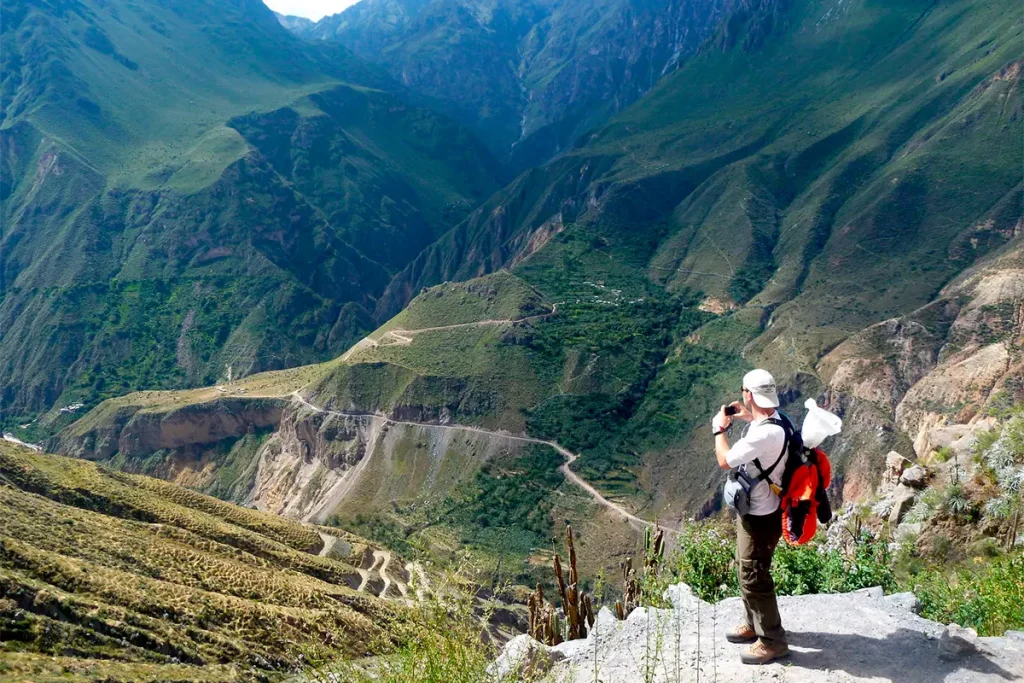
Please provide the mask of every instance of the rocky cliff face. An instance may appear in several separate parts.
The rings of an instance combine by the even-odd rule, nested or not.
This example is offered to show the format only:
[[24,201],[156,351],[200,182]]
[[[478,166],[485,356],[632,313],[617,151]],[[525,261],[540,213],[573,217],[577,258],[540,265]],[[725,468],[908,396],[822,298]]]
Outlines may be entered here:
[[117,409],[88,429],[60,434],[47,445],[51,451],[91,460],[106,460],[118,454],[128,459],[142,458],[160,450],[174,450],[213,444],[225,439],[238,438],[250,431],[276,425],[280,422],[285,401],[271,399],[248,399],[226,398],[209,403],[188,405],[167,411],[151,412],[132,405]]
[[697,2],[690,0],[615,0],[554,2],[549,0],[482,2],[477,1],[365,0],[350,9],[295,32],[314,39],[339,41],[364,58],[382,65],[398,80],[411,89],[444,104],[456,117],[472,126],[496,151],[508,159],[520,171],[566,149],[575,137],[640,98],[666,73],[696,51],[735,9],[748,13],[755,3],[732,0]]
[[833,407],[848,416],[836,455],[850,459],[845,486],[847,495],[856,499],[876,485],[883,469],[880,457],[890,449],[922,457],[940,444],[942,427],[949,425],[971,424],[983,418],[988,405],[1024,401],[1024,254],[1018,236],[1004,252],[972,269],[945,287],[935,301],[907,316],[878,323],[844,342],[822,359],[817,370],[828,385],[826,396]]

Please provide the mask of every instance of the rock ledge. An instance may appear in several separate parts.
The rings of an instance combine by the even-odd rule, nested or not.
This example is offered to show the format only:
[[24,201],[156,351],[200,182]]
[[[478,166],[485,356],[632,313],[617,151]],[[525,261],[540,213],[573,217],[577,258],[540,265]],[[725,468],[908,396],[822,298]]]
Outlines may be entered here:
[[852,683],[856,682],[945,683],[1024,680],[1024,640],[1012,632],[1003,637],[979,637],[955,625],[945,626],[916,616],[917,601],[909,593],[883,597],[880,588],[845,594],[780,597],[780,608],[793,653],[786,659],[759,668],[741,665],[737,656],[744,646],[727,643],[725,633],[739,621],[741,605],[736,597],[714,605],[698,600],[685,584],[669,587],[665,597],[674,605],[669,609],[637,609],[623,622],[618,622],[607,608],[602,608],[592,633],[586,640],[568,642],[552,648],[534,642],[524,635],[509,642],[491,672],[508,676],[526,659],[535,673],[550,672],[551,681],[589,683],[596,681],[673,683],[701,679],[720,683],[774,681]]

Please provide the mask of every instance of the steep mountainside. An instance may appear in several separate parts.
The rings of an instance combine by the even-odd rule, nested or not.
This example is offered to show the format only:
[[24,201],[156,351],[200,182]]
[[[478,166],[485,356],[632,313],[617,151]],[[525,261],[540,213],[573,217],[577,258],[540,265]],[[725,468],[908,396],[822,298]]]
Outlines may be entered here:
[[610,366],[585,368],[557,352],[557,335],[599,335],[616,322],[599,318],[599,307],[591,302],[573,306],[583,320],[570,324],[528,284],[504,272],[469,282],[435,287],[423,293],[403,312],[335,361],[301,369],[263,374],[208,389],[183,392],[144,392],[106,401],[48,443],[51,448],[68,455],[103,461],[120,469],[164,478],[223,498],[298,519],[355,525],[397,549],[424,551],[439,559],[469,549],[494,573],[532,583],[525,559],[547,543],[556,520],[570,519],[588,534],[580,554],[586,567],[613,570],[635,542],[631,524],[617,511],[564,477],[565,454],[538,439],[522,438],[532,407],[550,401],[556,406],[564,389],[582,385],[624,387],[631,363],[642,364],[645,346],[621,338],[604,344],[624,343],[616,376]]
[[490,146],[518,171],[545,161],[568,146],[574,138],[644,95],[656,81],[696,51],[730,11],[749,4],[739,0],[528,0],[365,0],[344,11],[295,32],[313,40],[339,41],[367,60],[383,65],[396,80],[439,103],[460,120],[472,126]]
[[[745,366],[765,364],[785,380],[788,400],[819,393],[823,384],[815,369],[821,356],[862,328],[925,306],[961,271],[1020,233],[1022,198],[1019,143],[1022,136],[1020,18],[1000,3],[765,3],[760,11],[728,23],[717,45],[660,82],[654,91],[564,157],[521,176],[424,253],[389,285],[381,311],[398,311],[411,294],[435,282],[468,278],[507,266],[555,302],[599,286],[622,293],[614,315],[639,322],[647,314],[632,301],[652,301],[650,294],[699,293],[703,310],[722,315],[697,331],[671,341],[637,387],[643,400],[618,393],[606,395],[630,438],[613,446],[614,459],[629,466],[640,483],[666,505],[681,492],[691,506],[712,489],[714,466],[706,457],[706,416],[736,387]],[[584,356],[598,364],[613,358],[607,352]],[[608,448],[612,440],[602,438],[594,448]],[[580,418],[568,410],[565,425]]]
[[913,459],[924,458],[966,432],[965,426],[1024,403],[1024,249],[1017,224],[1018,235],[1009,248],[964,273],[942,289],[936,300],[905,316],[877,323],[843,342],[818,362],[817,373],[827,384],[828,401],[847,416],[850,434],[839,447],[852,461],[844,484],[850,498],[860,497],[880,482],[884,468],[882,456],[892,448]]
[[309,18],[291,15],[285,15],[275,12],[275,16],[284,27],[296,34],[301,35],[310,30],[316,23]]
[[181,387],[334,357],[372,327],[371,312],[388,277],[498,186],[498,164],[467,130],[441,115],[407,104],[392,81],[336,45],[306,45],[289,34],[259,0],[151,3],[56,0],[39,3],[4,0],[0,212],[0,420],[7,426],[53,406],[94,401],[135,388]]
[[335,655],[363,655],[405,608],[368,594],[366,560],[379,550],[357,537],[334,530],[324,530],[228,504],[158,480],[106,471],[91,463],[35,452],[0,441],[0,498],[4,511],[0,524],[0,673],[12,680],[202,681],[261,680],[293,670],[314,647]]

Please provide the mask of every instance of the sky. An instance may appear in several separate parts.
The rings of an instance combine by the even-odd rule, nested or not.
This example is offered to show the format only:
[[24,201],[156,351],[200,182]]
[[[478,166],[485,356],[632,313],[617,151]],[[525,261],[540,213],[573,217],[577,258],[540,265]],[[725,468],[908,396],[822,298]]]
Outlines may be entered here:
[[281,14],[306,17],[315,21],[327,15],[335,14],[356,3],[359,0],[264,0],[265,4],[273,10]]

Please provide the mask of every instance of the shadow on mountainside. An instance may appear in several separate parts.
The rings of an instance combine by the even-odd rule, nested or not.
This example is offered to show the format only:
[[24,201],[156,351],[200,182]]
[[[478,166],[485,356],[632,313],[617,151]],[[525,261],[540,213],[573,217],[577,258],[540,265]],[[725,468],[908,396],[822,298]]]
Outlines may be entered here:
[[879,638],[856,634],[841,634],[817,632],[788,632],[789,645],[806,651],[792,650],[789,660],[794,667],[827,671],[843,671],[859,679],[880,679],[912,683],[934,683],[945,680],[951,673],[968,671],[1009,680],[1019,680],[1015,675],[989,659],[983,651],[954,656],[943,656],[936,639],[931,639],[919,631],[900,628],[887,636]]

